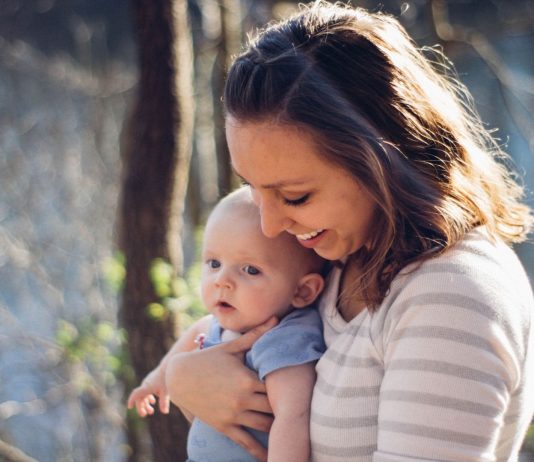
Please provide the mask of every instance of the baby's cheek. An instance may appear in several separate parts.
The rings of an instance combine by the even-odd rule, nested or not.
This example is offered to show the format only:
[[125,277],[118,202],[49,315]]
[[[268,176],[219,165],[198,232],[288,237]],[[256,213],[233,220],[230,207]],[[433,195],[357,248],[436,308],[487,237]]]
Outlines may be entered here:
[[204,303],[206,303],[209,298],[209,296],[211,292],[210,288],[209,281],[207,281],[205,277],[201,279],[200,289],[201,297]]

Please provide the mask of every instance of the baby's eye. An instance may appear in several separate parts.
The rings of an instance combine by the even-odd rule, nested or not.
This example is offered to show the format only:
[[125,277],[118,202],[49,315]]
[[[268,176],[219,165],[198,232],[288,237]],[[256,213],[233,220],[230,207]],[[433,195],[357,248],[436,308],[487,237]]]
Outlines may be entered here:
[[247,274],[252,275],[256,275],[260,274],[260,270],[257,268],[251,265],[248,265],[243,268],[243,269]]
[[209,259],[207,262],[207,264],[210,268],[215,269],[219,268],[221,265],[220,261],[219,261],[215,259]]

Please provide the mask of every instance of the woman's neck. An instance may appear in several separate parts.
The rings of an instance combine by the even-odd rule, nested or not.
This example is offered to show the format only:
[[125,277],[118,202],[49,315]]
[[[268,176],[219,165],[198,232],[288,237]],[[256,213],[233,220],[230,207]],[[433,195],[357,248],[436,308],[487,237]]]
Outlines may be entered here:
[[353,259],[349,259],[342,271],[339,288],[337,308],[343,319],[348,323],[366,308],[367,304],[361,292],[357,290],[356,281],[361,277],[361,269]]

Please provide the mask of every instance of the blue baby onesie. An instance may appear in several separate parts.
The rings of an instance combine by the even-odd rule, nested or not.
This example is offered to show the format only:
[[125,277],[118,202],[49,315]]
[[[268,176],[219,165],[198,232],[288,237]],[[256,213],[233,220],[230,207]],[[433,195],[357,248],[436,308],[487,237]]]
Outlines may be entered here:
[[[318,312],[315,308],[295,309],[282,319],[278,325],[260,337],[246,354],[246,363],[248,367],[258,372],[259,377],[262,381],[267,374],[284,367],[299,365],[318,360],[326,349],[322,334],[322,323]],[[221,433],[210,427],[198,419],[194,419],[190,429],[188,439],[188,462],[255,462],[256,460],[245,450]],[[214,317],[204,342],[204,347],[214,346],[221,343],[221,327]],[[266,448],[268,444],[268,433],[247,429]]]

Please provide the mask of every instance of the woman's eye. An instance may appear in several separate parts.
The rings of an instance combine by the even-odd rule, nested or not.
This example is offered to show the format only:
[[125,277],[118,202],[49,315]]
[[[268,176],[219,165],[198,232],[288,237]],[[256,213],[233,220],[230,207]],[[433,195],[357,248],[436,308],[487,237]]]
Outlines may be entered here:
[[248,265],[244,267],[244,270],[247,274],[252,275],[256,275],[260,274],[260,270],[253,266],[249,265]]
[[213,269],[216,269],[220,267],[221,265],[219,261],[215,259],[211,259],[207,261],[208,266]]
[[309,193],[308,193],[296,199],[289,199],[285,198],[283,199],[285,204],[291,206],[298,206],[304,204],[309,199],[310,195]]

